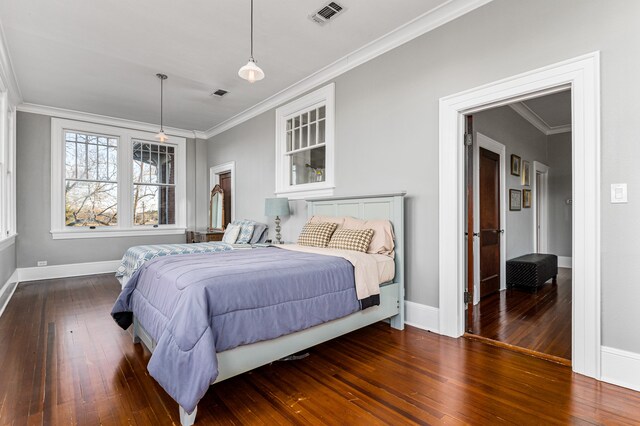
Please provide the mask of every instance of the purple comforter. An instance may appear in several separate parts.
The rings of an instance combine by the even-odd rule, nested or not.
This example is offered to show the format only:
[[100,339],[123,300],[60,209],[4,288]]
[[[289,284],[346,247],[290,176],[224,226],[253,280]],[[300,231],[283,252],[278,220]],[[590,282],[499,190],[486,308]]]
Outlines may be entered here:
[[118,298],[111,314],[121,327],[128,328],[134,315],[158,343],[148,365],[149,372],[168,393],[188,412],[192,412],[218,374],[216,353],[241,345],[274,338],[346,316],[360,309],[355,290],[353,267],[347,260],[338,257],[296,252],[275,248],[262,248],[211,254],[195,254],[161,257],[148,262],[135,273]]

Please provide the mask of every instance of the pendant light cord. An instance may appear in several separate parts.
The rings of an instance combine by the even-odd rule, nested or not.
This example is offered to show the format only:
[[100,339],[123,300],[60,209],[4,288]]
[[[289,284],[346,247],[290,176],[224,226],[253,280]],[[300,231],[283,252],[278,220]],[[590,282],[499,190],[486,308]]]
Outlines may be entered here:
[[251,60],[254,60],[253,55],[253,0],[251,0],[251,8],[250,6],[251,14],[251,20],[250,18],[251,26],[251,41],[250,45],[251,55]]
[[161,79],[161,132],[163,132],[163,84],[164,80],[161,76],[160,81]]

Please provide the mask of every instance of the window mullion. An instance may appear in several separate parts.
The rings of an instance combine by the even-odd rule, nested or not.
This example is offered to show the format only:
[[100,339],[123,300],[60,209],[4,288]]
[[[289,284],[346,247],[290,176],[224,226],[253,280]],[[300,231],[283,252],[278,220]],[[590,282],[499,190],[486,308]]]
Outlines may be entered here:
[[122,228],[129,229],[133,228],[132,196],[133,192],[133,137],[128,133],[124,133],[118,147],[118,195],[119,209],[118,207],[119,223]]
[[286,152],[285,151],[285,155],[289,155],[297,153],[311,150],[316,148],[320,148],[326,145],[324,144],[326,143],[319,143],[319,144],[304,148],[302,148]]

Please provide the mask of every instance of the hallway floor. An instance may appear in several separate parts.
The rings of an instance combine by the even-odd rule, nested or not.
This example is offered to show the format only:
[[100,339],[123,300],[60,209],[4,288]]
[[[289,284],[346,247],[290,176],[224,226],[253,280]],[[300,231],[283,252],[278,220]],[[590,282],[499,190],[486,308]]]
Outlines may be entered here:
[[524,289],[512,288],[487,296],[474,307],[474,313],[473,334],[490,339],[538,352],[562,358],[567,360],[571,359],[572,280],[571,269],[567,268],[558,268],[557,284],[552,284],[550,280],[536,292],[531,292]]

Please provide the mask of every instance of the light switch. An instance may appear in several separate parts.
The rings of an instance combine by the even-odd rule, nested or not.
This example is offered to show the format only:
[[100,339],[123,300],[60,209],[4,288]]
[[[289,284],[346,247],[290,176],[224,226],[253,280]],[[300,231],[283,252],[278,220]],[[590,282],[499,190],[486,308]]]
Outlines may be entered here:
[[627,203],[627,186],[626,182],[621,184],[611,184],[611,203]]

